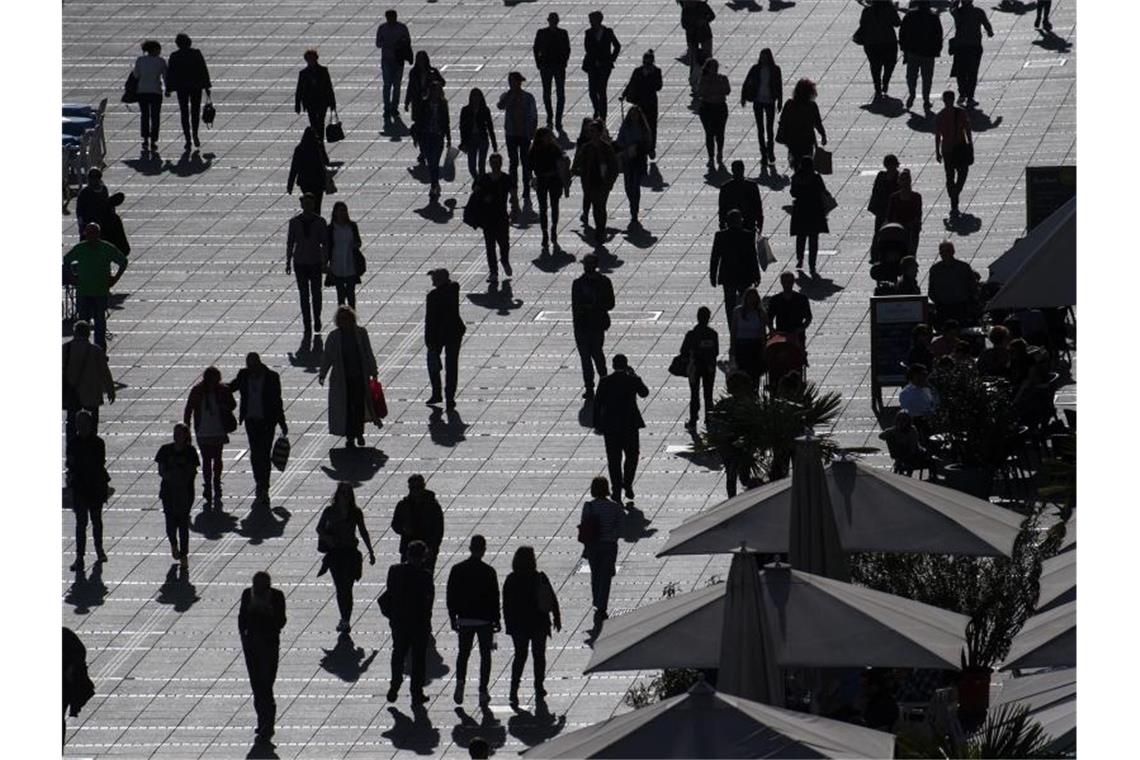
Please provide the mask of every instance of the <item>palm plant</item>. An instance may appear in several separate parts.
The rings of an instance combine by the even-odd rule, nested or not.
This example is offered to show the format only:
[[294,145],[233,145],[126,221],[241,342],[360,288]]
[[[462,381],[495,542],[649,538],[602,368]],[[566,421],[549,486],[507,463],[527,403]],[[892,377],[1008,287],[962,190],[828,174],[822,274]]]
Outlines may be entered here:
[[1053,758],[1061,755],[1048,749],[1053,740],[1044,731],[1040,724],[1030,719],[1028,706],[1019,704],[1006,704],[992,711],[981,729],[962,742],[948,748],[947,757],[971,760],[987,758]]

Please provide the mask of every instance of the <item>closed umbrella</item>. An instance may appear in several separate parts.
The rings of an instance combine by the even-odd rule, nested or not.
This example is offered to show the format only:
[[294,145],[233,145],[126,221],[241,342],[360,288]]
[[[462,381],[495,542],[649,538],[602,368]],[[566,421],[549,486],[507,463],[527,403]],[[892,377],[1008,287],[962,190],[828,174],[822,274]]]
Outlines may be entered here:
[[1008,670],[1044,667],[1076,667],[1076,602],[1072,601],[1028,618],[1021,630],[1012,640],[1009,652],[1001,669]]
[[816,439],[808,436],[796,440],[793,469],[788,550],[790,564],[799,570],[840,580],[850,580],[850,567],[840,541]]
[[758,567],[755,554],[742,547],[733,557],[728,577],[724,606],[718,674],[718,688],[724,693],[780,707],[784,706],[784,677],[776,661],[776,651],[770,633],[761,623],[761,604]]
[[1076,552],[1064,552],[1043,562],[1039,584],[1039,595],[1035,612],[1040,613],[1075,600],[1077,595],[1076,574]]

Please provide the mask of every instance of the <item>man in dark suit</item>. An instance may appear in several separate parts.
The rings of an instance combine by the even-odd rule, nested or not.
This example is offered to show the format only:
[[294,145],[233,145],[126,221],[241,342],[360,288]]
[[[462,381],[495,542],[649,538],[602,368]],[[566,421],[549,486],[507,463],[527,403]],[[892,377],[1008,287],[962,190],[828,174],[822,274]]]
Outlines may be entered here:
[[[557,13],[551,12],[548,16],[548,27],[537,31],[533,46],[534,59],[540,74],[546,117],[546,125],[549,129],[553,123],[559,132],[563,132],[563,115],[564,111],[566,70],[570,54],[570,43],[567,31],[558,27],[559,17]],[[552,81],[556,88],[557,107],[552,116],[551,97]]]
[[586,30],[583,44],[585,53],[582,67],[588,76],[588,92],[594,111],[594,118],[605,120],[607,113],[607,90],[608,80],[621,50],[621,46],[611,28],[603,26],[603,13],[599,11],[589,13],[590,28]]
[[622,354],[616,354],[612,362],[614,371],[600,380],[594,405],[594,427],[603,434],[610,477],[615,500],[623,490],[626,498],[632,500],[634,496],[632,485],[636,472],[639,449],[639,431],[645,424],[637,405],[637,397],[645,398],[650,394],[647,386],[629,367],[627,357]]
[[720,226],[724,230],[728,225],[728,213],[735,208],[741,213],[744,228],[758,234],[762,234],[764,218],[760,192],[757,183],[745,177],[745,166],[742,160],[734,160],[731,166],[732,178],[720,187],[718,199],[718,206]]
[[663,87],[661,70],[655,65],[654,50],[648,50],[643,56],[642,66],[634,70],[622,95],[623,99],[640,107],[650,129],[651,134],[649,155],[650,159],[655,159],[658,124],[659,107],[657,94]]
[[425,344],[427,348],[427,362],[432,391],[431,396],[426,403],[430,405],[437,404],[445,399],[441,394],[441,355],[446,349],[446,379],[444,387],[447,409],[454,409],[460,344],[466,329],[459,312],[459,284],[451,281],[448,270],[440,268],[430,272],[433,288],[427,295],[425,321]]
[[391,566],[388,570],[385,593],[388,597],[386,607],[392,633],[391,682],[386,696],[388,702],[395,702],[403,680],[405,659],[411,651],[411,696],[413,709],[419,708],[429,700],[424,691],[426,664],[426,654],[431,632],[431,614],[434,597],[433,577],[423,566],[427,550],[423,541],[413,541],[407,548],[407,561]]
[[756,285],[761,281],[756,255],[755,233],[743,227],[743,216],[739,209],[734,208],[727,213],[727,228],[716,233],[710,259],[709,272],[711,286],[721,285],[723,289],[725,309],[730,335],[734,335],[732,315],[739,299],[748,288]]
[[408,494],[396,504],[391,525],[393,531],[400,536],[399,552],[403,561],[407,561],[407,551],[410,544],[415,541],[422,541],[428,549],[424,564],[428,572],[433,572],[444,532],[444,521],[442,509],[433,491],[427,489],[424,477],[420,474],[414,474],[408,477]]
[[582,262],[585,272],[572,283],[572,317],[575,341],[581,362],[585,391],[582,397],[588,400],[594,398],[595,370],[600,377],[604,378],[607,372],[603,350],[606,330],[611,326],[609,311],[614,308],[615,302],[612,283],[609,278],[598,272],[598,257],[593,253],[584,255]]
[[318,63],[318,52],[314,49],[309,49],[303,54],[306,65],[299,73],[295,96],[295,113],[300,114],[303,108],[307,113],[310,123],[319,140],[323,142],[325,135],[325,120],[328,109],[336,111],[336,100],[328,69]]
[[273,736],[275,729],[276,706],[273,689],[278,668],[280,651],[280,632],[286,623],[286,604],[283,592],[272,587],[270,575],[262,570],[253,575],[252,587],[243,591],[241,596],[238,619],[239,633],[252,691],[257,720],[256,737],[261,741],[267,741]]
[[246,358],[246,367],[239,372],[229,386],[232,391],[240,394],[239,422],[244,423],[249,444],[250,460],[256,487],[255,505],[269,506],[269,493],[271,466],[271,454],[276,426],[280,426],[282,436],[288,435],[288,428],[284,415],[281,382],[279,374],[265,366],[257,352],[250,352]]
[[456,684],[454,698],[456,704],[462,704],[468,663],[474,642],[477,636],[480,656],[479,691],[479,705],[484,706],[490,703],[489,684],[493,635],[501,629],[499,588],[496,571],[482,560],[486,550],[486,539],[477,534],[471,537],[470,546],[471,557],[452,567],[447,584],[447,608],[452,629],[457,632],[459,643],[455,675]]

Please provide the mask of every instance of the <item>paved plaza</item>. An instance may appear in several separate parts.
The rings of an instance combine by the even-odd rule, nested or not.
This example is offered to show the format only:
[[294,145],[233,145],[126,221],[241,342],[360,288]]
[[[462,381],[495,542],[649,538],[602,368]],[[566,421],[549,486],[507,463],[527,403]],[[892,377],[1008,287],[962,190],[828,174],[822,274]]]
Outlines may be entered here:
[[[690,103],[678,6],[671,0],[502,4],[488,0],[379,3],[349,0],[67,2],[63,5],[63,101],[89,104],[110,96],[106,184],[127,197],[121,210],[133,249],[111,321],[110,366],[122,390],[100,418],[115,493],[105,511],[109,563],[72,574],[73,517],[61,513],[62,620],[85,641],[97,694],[69,728],[68,756],[244,758],[253,745],[254,714],[236,626],[239,596],[256,570],[267,569],[289,603],[277,688],[276,757],[307,758],[463,755],[470,737],[481,734],[506,755],[614,714],[641,673],[584,675],[593,610],[575,527],[591,478],[606,471],[602,440],[583,424],[581,375],[569,320],[571,282],[582,270],[574,260],[538,266],[539,227],[511,228],[514,277],[508,290],[488,292],[482,235],[460,221],[470,186],[464,156],[442,194],[446,214],[430,210],[411,139],[382,136],[376,26],[391,5],[447,80],[453,127],[473,85],[496,99],[510,70],[522,70],[543,107],[530,47],[549,10],[558,10],[572,41],[565,122],[573,137],[589,109],[580,43],[588,12],[600,7],[624,47],[610,85],[610,131],[618,131],[618,94],[648,47],[664,72],[658,154],[663,186],[643,193],[644,237],[618,233],[608,245],[617,303],[606,353],[624,352],[649,386],[633,523],[620,547],[611,615],[657,600],[670,581],[688,591],[727,571],[728,557],[655,558],[671,527],[725,497],[723,473],[678,454],[687,443],[688,384],[665,371],[702,303],[714,308],[713,324],[727,345],[721,291],[708,285],[708,257],[716,222],[717,189],[706,181],[703,135]],[[995,27],[982,64],[975,123],[977,158],[963,196],[964,222],[950,232],[943,168],[934,161],[932,125],[919,114],[869,112],[871,82],[863,52],[850,42],[860,11],[854,0],[743,3],[713,0],[715,54],[733,86],[725,158],[742,158],[754,176],[761,160],[751,108],[739,109],[739,87],[762,47],[772,47],[789,91],[799,77],[815,78],[836,172],[825,181],[840,203],[820,244],[820,280],[805,287],[813,303],[809,378],[846,401],[834,433],[846,445],[875,445],[880,428],[870,404],[868,324],[870,216],[864,209],[883,154],[897,153],[926,201],[920,263],[924,278],[943,235],[980,271],[1024,232],[1024,166],[1076,164],[1075,52],[1067,46],[1039,45],[1032,15],[998,12],[996,0],[981,1]],[[317,385],[317,358],[303,351],[295,281],[284,273],[285,228],[298,203],[284,192],[290,156],[306,120],[291,111],[296,74],[307,46],[317,47],[332,76],[348,139],[329,147],[340,192],[323,203],[345,200],[359,224],[369,268],[358,291],[358,312],[372,339],[391,411],[382,431],[366,430],[370,449],[353,457],[326,430],[326,389]],[[153,457],[182,415],[188,390],[211,363],[231,379],[252,350],[281,374],[293,452],[287,471],[273,474],[274,521],[248,520],[254,485],[241,430],[225,450],[225,515],[194,515],[188,574],[170,564]],[[448,627],[442,586],[475,532],[487,536],[489,560],[504,579],[517,546],[532,544],[561,601],[563,625],[548,647],[548,716],[535,714],[529,676],[524,676],[520,711],[507,707],[511,640],[499,635],[488,713],[477,709],[473,665],[463,710],[451,701],[457,639]],[[394,706],[385,702],[391,636],[374,602],[398,545],[388,523],[411,473],[423,473],[443,505],[447,527],[437,569],[426,717],[413,718],[405,689]],[[209,61],[218,116],[197,159],[180,158],[182,138],[173,97],[164,106],[160,159],[139,159],[138,111],[117,101],[141,39],[160,39],[166,55],[184,30]],[[351,638],[338,639],[332,581],[317,575],[316,519],[340,479],[354,480],[378,556],[358,585]],[[428,390],[422,333],[428,269],[446,265],[460,284],[465,321],[457,414],[449,417],[424,405]],[[778,288],[776,273],[794,262],[786,189],[762,188],[768,229],[779,261],[763,275],[762,293]],[[591,249],[579,238],[580,189],[576,181],[562,212],[560,243],[577,260]],[[1054,3],[1054,33],[1075,45],[1075,1]],[[620,181],[610,198],[610,226],[625,229],[628,213]],[[941,58],[936,72],[935,95],[948,85],[949,58]],[[75,238],[74,216],[60,221],[65,246]],[[890,93],[906,96],[900,65]],[[325,290],[326,325],[336,297]]]

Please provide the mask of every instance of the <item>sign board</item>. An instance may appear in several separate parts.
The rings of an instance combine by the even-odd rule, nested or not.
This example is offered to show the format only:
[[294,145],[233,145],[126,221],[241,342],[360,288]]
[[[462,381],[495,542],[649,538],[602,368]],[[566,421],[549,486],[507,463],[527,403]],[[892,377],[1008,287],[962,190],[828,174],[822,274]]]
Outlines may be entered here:
[[881,388],[902,386],[906,384],[906,367],[913,329],[918,324],[928,322],[928,301],[924,295],[907,295],[903,296],[873,296],[870,300],[872,400],[878,407],[882,407]]
[[1026,167],[1025,173],[1026,185],[1027,231],[1031,230],[1046,219],[1055,211],[1076,195],[1077,172],[1075,166],[1060,166],[1058,167]]

